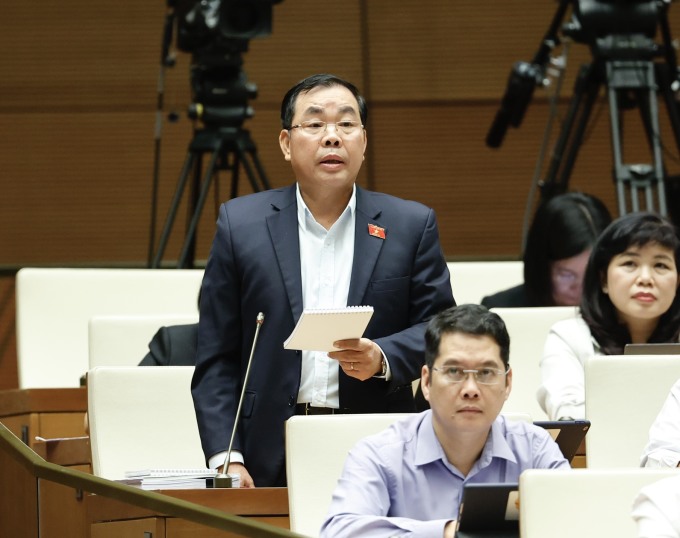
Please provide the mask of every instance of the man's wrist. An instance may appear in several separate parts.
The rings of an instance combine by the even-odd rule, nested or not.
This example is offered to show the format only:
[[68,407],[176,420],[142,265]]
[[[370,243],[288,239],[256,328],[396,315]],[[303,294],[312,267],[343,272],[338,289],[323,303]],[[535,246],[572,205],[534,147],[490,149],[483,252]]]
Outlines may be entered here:
[[377,349],[379,353],[379,361],[375,370],[373,377],[382,379],[389,380],[391,375],[389,363],[381,347],[374,342],[374,344]]

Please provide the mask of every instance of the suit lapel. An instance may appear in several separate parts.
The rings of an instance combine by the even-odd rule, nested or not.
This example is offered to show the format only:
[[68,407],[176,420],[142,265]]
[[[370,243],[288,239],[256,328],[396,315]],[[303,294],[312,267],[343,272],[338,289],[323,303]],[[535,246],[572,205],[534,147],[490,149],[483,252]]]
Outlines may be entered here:
[[385,239],[369,235],[369,224],[380,226],[379,218],[382,210],[373,204],[368,192],[357,186],[357,195],[355,230],[355,242],[352,274],[348,299],[348,305],[359,305],[364,297]]
[[295,195],[295,183],[289,188],[283,191],[285,196],[281,204],[272,203],[273,213],[267,219],[267,224],[285,287],[294,321],[298,321],[303,309],[299,239],[297,217],[297,207]]

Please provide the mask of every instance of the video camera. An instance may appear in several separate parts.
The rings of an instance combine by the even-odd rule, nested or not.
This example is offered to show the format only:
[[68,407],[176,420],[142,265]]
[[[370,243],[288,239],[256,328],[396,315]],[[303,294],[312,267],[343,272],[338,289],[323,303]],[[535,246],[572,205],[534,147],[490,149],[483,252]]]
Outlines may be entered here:
[[206,124],[240,127],[244,120],[253,116],[253,111],[247,100],[257,97],[257,85],[248,81],[242,69],[242,53],[248,51],[248,41],[254,38],[265,37],[271,34],[273,5],[283,0],[176,0],[175,12],[177,27],[177,45],[180,50],[193,54],[190,77],[194,100],[189,107],[189,117],[202,120]]
[[195,53],[207,47],[241,50],[245,47],[242,42],[251,39],[270,35],[272,31],[272,6],[283,0],[178,0],[176,9],[177,21],[177,45],[184,52]]
[[[660,15],[659,3],[668,3],[669,0],[561,0],[558,9],[537,53],[531,62],[516,62],[511,71],[500,108],[487,135],[486,144],[494,149],[501,145],[508,127],[519,127],[532,97],[536,86],[543,85],[552,49],[561,41],[559,31],[577,42],[588,44],[596,58],[604,56],[620,58],[649,57],[659,54],[660,49],[652,40],[656,33]],[[567,9],[571,6],[571,21],[562,25]]]

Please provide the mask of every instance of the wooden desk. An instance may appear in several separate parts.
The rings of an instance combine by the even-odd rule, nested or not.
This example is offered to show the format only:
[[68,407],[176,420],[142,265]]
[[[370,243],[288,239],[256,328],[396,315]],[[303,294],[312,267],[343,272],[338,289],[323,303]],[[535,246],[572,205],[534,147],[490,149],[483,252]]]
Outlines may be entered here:
[[[13,433],[45,459],[50,462],[73,467],[87,472],[91,470],[89,440],[85,437],[84,418],[87,407],[87,393],[85,388],[43,388],[39,389],[14,389],[0,391],[0,421]],[[23,488],[36,488],[37,500],[41,508],[40,536],[44,538],[58,538],[62,536],[85,537],[89,528],[85,522],[82,493],[60,485],[43,481],[38,489],[35,482],[9,458],[1,457],[4,479]],[[9,486],[0,489],[0,507],[13,507],[18,491]],[[25,508],[25,515],[21,512],[7,513],[17,523],[32,519],[30,515],[37,509],[33,506]],[[38,535],[38,529],[29,529],[23,526],[23,536]],[[75,438],[56,441],[36,441],[36,436],[47,438]],[[12,521],[7,521],[8,529],[0,525],[0,529],[11,535]]]
[[[151,532],[151,538],[186,538],[198,536],[202,538],[225,538],[238,536],[232,533],[221,531],[176,518],[172,518],[138,507],[95,495],[86,495],[86,504],[87,520],[90,525],[90,538],[137,538]],[[253,489],[219,489],[165,490],[160,493],[211,508],[250,518],[283,528],[289,529],[288,493],[286,488],[257,488]]]
[[586,443],[584,439],[578,449],[571,463],[572,468],[586,468]]
[[40,456],[48,462],[64,466],[77,468],[85,472],[91,472],[91,450],[89,436],[83,436],[81,437],[47,439],[43,441],[34,441],[33,446],[33,450]]
[[80,437],[85,435],[84,417],[87,409],[87,395],[86,388],[44,388],[42,389],[16,389],[0,391],[0,422],[32,448],[36,445],[35,436],[46,438]]

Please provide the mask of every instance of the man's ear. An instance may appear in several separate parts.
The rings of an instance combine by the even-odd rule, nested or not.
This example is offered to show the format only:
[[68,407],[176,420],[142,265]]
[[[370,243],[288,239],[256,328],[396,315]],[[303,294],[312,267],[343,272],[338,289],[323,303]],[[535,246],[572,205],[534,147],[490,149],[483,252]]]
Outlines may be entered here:
[[279,136],[279,143],[283,154],[286,161],[291,161],[290,150],[290,134],[288,130],[282,129]]
[[513,372],[511,367],[506,375],[505,397],[506,402],[511,392],[512,384],[512,376]]
[[427,365],[423,365],[421,371],[421,389],[424,399],[429,402],[429,397],[431,377],[431,373]]

